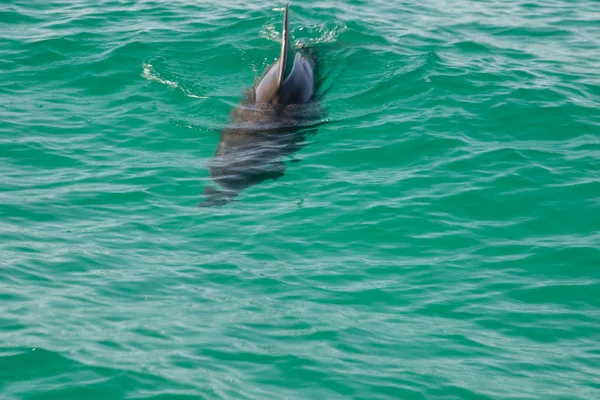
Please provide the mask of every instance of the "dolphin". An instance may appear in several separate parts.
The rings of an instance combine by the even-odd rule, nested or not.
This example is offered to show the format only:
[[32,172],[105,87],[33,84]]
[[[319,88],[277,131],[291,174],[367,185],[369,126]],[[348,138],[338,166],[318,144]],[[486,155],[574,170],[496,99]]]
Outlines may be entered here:
[[[210,178],[217,187],[207,186],[203,194],[205,199],[199,205],[203,207],[210,206],[221,206],[230,202],[244,189],[269,179],[275,180],[283,175],[286,167],[281,158],[300,149],[307,133],[307,128],[318,121],[321,111],[315,101],[316,85],[316,61],[314,53],[306,49],[290,50],[289,29],[289,4],[287,4],[284,13],[280,56],[263,74],[251,89],[246,91],[241,102],[231,113],[231,123],[220,134],[220,140],[214,156],[209,164]],[[290,64],[290,54],[293,60]]]

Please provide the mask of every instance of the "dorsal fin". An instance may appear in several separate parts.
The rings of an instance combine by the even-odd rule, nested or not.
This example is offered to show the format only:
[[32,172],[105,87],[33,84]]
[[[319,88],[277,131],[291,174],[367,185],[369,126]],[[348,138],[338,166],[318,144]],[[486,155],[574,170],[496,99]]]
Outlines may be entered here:
[[279,71],[278,77],[277,86],[280,87],[284,79],[284,75],[286,70],[287,56],[289,48],[289,21],[288,17],[289,11],[289,2],[286,5],[284,16],[282,34],[281,52],[280,56]]
[[279,94],[284,80],[287,64],[287,57],[290,44],[289,43],[289,24],[288,20],[289,4],[288,2],[285,9],[283,24],[281,50],[280,58],[273,64],[257,85],[255,89],[255,101],[259,104],[276,104],[279,100]]

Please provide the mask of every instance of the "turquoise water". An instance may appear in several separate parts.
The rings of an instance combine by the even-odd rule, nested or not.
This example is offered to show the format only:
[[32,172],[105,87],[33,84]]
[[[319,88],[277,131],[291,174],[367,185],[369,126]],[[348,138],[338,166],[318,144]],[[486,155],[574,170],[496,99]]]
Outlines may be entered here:
[[290,28],[294,43],[320,49],[324,116],[302,149],[287,157],[285,176],[247,188],[234,202],[218,208],[197,208],[209,179],[207,165],[242,91],[277,57],[283,2],[121,1],[2,0],[0,12],[0,399],[336,399],[599,399],[600,390],[600,7],[595,0],[419,1],[292,2]]

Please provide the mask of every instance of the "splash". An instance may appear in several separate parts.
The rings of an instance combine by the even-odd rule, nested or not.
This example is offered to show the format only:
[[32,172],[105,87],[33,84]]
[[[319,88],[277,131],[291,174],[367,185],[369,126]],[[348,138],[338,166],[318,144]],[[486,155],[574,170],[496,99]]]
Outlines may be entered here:
[[[333,26],[316,25],[300,28],[291,33],[295,46],[300,47],[310,45],[315,45],[325,43],[331,43],[336,42],[339,35],[348,30],[347,26],[342,24],[337,24]],[[276,42],[281,41],[281,34],[279,31],[279,26],[274,24],[268,24],[261,29],[260,36],[265,39]]]
[[339,36],[344,32],[348,30],[347,25],[338,24],[332,27],[328,27],[321,25],[315,25],[311,27],[307,28],[300,28],[300,32],[301,31],[306,29],[312,38],[306,39],[299,39],[295,40],[295,45],[298,46],[314,45],[326,43],[332,43],[336,42]]

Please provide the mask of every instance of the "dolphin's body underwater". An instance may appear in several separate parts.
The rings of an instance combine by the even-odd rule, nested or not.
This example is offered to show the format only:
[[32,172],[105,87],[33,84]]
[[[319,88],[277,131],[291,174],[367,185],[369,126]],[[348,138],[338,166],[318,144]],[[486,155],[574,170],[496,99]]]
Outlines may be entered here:
[[272,64],[254,86],[248,90],[239,106],[232,111],[232,123],[220,133],[220,142],[209,167],[211,179],[219,188],[208,186],[204,192],[205,199],[199,206],[220,206],[232,201],[243,189],[268,179],[276,179],[283,175],[285,164],[279,159],[296,151],[302,146],[306,132],[302,134],[302,128],[318,119],[320,111],[313,101],[316,92],[315,69],[315,58],[307,52],[295,52],[290,72],[286,74],[286,67],[289,67],[288,56],[290,49],[288,29],[288,5],[285,10],[280,58]]

